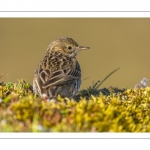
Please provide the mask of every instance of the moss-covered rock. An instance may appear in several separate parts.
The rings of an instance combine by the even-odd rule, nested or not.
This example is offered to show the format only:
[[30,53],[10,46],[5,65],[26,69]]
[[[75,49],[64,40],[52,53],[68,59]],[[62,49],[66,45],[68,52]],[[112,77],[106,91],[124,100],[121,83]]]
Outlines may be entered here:
[[138,89],[125,89],[121,90],[116,88],[111,87],[107,89],[97,89],[93,86],[79,92],[74,99],[62,98],[59,95],[56,102],[52,102],[43,98],[43,100],[35,95],[32,90],[32,85],[28,84],[25,80],[21,79],[18,83],[0,83],[0,131],[3,132],[150,132],[150,89],[149,87]]

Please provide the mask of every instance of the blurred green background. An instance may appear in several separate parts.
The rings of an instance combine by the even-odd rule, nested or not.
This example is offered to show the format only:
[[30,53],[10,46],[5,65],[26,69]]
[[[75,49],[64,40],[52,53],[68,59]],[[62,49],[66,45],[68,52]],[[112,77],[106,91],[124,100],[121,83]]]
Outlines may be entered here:
[[17,82],[17,79],[23,78],[27,80],[27,82],[31,83],[34,76],[34,71],[39,63],[43,57],[46,50],[49,44],[54,40],[62,36],[67,36],[71,37],[79,44],[85,46],[91,46],[90,50],[80,52],[77,57],[82,69],[82,79],[90,77],[82,82],[81,89],[85,88],[90,85],[92,85],[93,81],[101,80],[112,71],[118,67],[121,67],[121,69],[108,78],[102,85],[101,88],[106,87],[113,86],[121,88],[128,87],[134,87],[135,84],[140,82],[143,77],[150,79],[150,72],[149,68],[150,56],[150,18],[0,18],[0,74],[4,74],[3,81],[8,82],[8,81]]

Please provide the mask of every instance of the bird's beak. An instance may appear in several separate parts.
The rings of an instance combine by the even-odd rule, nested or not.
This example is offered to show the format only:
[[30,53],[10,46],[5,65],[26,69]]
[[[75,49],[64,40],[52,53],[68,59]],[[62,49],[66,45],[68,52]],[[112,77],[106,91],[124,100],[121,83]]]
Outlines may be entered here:
[[79,46],[79,50],[83,50],[90,49],[90,47],[83,46]]

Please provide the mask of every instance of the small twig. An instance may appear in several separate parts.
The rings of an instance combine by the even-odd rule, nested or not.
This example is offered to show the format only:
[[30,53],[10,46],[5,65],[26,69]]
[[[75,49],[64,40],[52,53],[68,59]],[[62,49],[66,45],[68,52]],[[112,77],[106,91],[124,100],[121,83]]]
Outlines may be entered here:
[[82,81],[87,79],[91,77],[87,77],[83,79],[82,80]]
[[3,73],[0,77],[0,79],[3,75]]

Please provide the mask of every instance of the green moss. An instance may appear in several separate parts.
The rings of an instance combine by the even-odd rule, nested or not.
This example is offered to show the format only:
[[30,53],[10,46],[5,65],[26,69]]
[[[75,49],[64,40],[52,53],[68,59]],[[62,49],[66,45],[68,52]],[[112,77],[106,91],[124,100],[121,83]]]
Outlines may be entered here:
[[85,90],[80,91],[75,97],[71,100],[67,98],[64,99],[59,96],[57,98],[57,102],[51,102],[47,100],[39,98],[34,94],[32,90],[32,86],[25,81],[26,80],[21,79],[18,83],[4,83],[0,84],[0,131],[3,132],[68,132],[150,132],[150,87],[138,89],[125,89],[121,90],[113,87],[106,89],[97,89],[95,84]]

